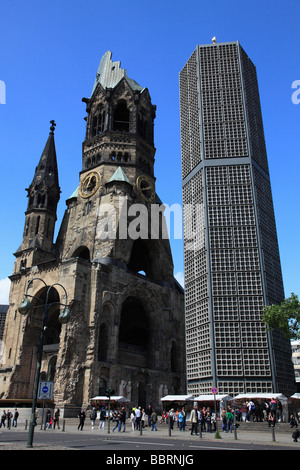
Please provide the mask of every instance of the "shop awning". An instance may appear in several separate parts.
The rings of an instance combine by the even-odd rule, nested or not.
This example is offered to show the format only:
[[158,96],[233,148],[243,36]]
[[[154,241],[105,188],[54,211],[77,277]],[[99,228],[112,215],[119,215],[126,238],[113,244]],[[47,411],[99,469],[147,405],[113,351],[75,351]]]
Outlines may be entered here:
[[[122,396],[111,396],[110,399],[111,401],[118,402],[129,402],[130,400]],[[91,397],[91,401],[107,401],[108,403],[109,398],[106,396],[97,396],[92,398]]]
[[192,395],[168,395],[162,398],[161,397],[161,401],[168,401],[173,402],[171,401],[177,402],[188,401],[192,401],[194,400],[194,396]]
[[234,397],[233,399],[234,401],[251,400],[260,399],[271,400],[272,398],[282,400],[287,400],[287,397],[280,393],[247,393],[245,394],[240,394]]
[[222,400],[225,401],[229,401],[233,400],[233,397],[229,395],[222,395],[218,394],[214,395],[212,394],[208,394],[210,395],[201,395],[197,397],[194,398],[194,401],[201,402],[210,401],[214,401],[215,398],[217,402]]

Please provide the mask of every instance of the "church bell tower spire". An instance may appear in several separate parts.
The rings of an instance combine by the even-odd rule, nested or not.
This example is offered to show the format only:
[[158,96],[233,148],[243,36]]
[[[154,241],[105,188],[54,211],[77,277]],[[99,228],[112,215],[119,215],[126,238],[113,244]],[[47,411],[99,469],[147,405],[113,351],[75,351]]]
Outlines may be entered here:
[[[58,176],[58,171],[54,136],[54,132],[56,124],[54,120],[50,120],[50,132],[45,146],[35,171],[33,179],[30,185],[26,190],[28,193],[28,201],[25,221],[25,225],[22,244],[15,255],[25,252],[32,251],[36,252],[31,262],[37,263],[46,259],[52,257],[53,241],[56,218],[57,205],[60,198],[60,190]],[[28,267],[28,259],[21,261],[21,267]]]

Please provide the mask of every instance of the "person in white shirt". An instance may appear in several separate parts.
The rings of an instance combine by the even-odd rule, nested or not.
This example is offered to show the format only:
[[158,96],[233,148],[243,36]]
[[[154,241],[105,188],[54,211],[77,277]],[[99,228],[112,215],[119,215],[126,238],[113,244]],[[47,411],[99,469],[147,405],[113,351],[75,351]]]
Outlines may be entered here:
[[139,430],[140,429],[141,415],[141,407],[137,407],[135,411],[136,424],[136,428]]

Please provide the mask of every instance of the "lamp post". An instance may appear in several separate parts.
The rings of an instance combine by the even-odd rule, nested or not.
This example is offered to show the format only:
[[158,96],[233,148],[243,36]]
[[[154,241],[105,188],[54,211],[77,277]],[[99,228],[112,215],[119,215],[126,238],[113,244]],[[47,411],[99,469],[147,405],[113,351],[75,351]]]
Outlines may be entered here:
[[110,404],[111,396],[112,396],[114,392],[115,391],[109,388],[105,391],[105,393],[108,398],[108,433],[110,433]]
[[[40,336],[40,340],[37,358],[36,376],[35,379],[33,399],[32,408],[27,441],[27,447],[32,447],[35,422],[35,413],[37,402],[37,397],[39,384],[43,347],[47,321],[48,317],[48,311],[52,305],[60,305],[64,307],[59,316],[59,321],[63,324],[67,323],[70,318],[70,310],[67,305],[67,294],[65,288],[60,284],[56,283],[50,286],[48,286],[41,278],[34,278],[28,282],[24,296],[18,308],[19,313],[22,315],[27,315],[31,308],[31,304],[28,297],[38,300],[44,306],[42,326]],[[35,280],[41,281],[47,287],[46,300],[44,304],[42,300],[27,293],[30,286]],[[65,305],[59,302],[51,302],[49,305],[49,293],[54,286],[59,286],[64,290],[66,301]]]

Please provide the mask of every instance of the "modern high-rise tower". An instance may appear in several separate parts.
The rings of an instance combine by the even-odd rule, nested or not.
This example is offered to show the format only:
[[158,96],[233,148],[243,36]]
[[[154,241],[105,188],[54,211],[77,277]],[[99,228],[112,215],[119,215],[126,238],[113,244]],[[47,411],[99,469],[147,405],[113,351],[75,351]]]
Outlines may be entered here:
[[262,321],[262,312],[265,305],[282,302],[284,293],[279,252],[256,72],[255,67],[238,42],[198,45],[180,73],[180,104],[184,235],[185,291],[188,393],[209,393],[212,387],[217,387],[219,392],[233,394],[263,392],[280,392],[288,395],[295,392],[295,382],[292,364],[290,343],[277,331],[267,334],[265,325]]

